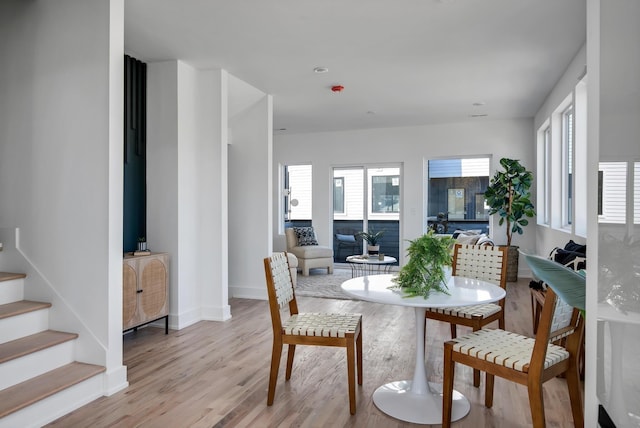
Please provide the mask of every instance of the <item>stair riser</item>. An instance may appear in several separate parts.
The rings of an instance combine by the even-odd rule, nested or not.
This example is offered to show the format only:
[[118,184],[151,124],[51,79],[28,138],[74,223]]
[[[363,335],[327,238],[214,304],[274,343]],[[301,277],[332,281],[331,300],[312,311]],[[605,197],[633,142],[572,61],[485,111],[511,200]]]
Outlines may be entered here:
[[12,280],[0,282],[0,305],[14,302],[19,301],[24,299],[24,279],[22,278]]
[[0,419],[0,428],[31,427],[40,427],[82,406],[87,404],[103,395],[103,390],[104,374],[99,374],[78,384],[57,393],[52,396],[37,402],[25,408]]
[[74,359],[75,341],[68,341],[46,349],[0,364],[0,390],[7,388],[21,382],[72,362]]
[[35,311],[7,318],[0,320],[0,343],[3,343],[43,331],[48,329],[48,317],[49,313],[48,308],[41,310]]

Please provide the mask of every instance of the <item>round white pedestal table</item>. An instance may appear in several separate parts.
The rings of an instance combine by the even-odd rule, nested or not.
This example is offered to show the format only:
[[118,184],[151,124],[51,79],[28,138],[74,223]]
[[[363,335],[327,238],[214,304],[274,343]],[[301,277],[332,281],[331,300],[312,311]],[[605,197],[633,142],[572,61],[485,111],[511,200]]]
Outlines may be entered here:
[[[403,421],[421,424],[442,424],[442,385],[428,381],[424,360],[425,354],[425,313],[427,308],[464,306],[498,301],[505,296],[505,290],[498,286],[485,281],[461,277],[450,277],[447,286],[450,294],[432,292],[428,299],[421,297],[406,298],[401,290],[388,288],[393,285],[392,278],[396,275],[387,274],[352,278],[342,283],[342,291],[359,299],[377,303],[413,307],[415,312],[416,344],[415,367],[412,379],[391,382],[377,388],[373,395],[374,404],[384,413]],[[459,420],[468,414],[470,407],[468,400],[458,391],[453,392],[452,421]]]

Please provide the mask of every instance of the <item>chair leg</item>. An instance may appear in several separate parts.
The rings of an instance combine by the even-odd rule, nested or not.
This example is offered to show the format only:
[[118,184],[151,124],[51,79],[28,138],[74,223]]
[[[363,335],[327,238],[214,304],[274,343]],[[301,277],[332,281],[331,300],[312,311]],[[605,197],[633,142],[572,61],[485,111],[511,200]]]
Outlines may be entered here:
[[485,405],[487,408],[491,408],[493,404],[494,381],[495,378],[493,374],[485,373]]
[[578,363],[577,364],[576,358],[572,358],[573,363],[570,363],[569,368],[566,373],[566,380],[569,393],[572,413],[575,428],[584,428],[584,420],[582,398],[579,378],[580,378]]
[[445,343],[444,346],[444,360],[443,383],[443,397],[442,428],[448,428],[451,426],[452,408],[453,388],[455,369],[455,363],[452,359],[452,345]]
[[288,347],[287,363],[285,380],[289,380],[291,376],[296,346],[297,345],[291,344],[289,344]]
[[362,328],[356,340],[357,363],[357,368],[358,384],[361,385],[363,384],[363,367],[362,360],[363,362],[362,341]]
[[532,326],[534,336],[535,335],[537,331],[536,315],[536,300],[533,294],[531,293],[530,292],[531,302],[532,322]]
[[272,350],[272,354],[271,367],[269,381],[268,394],[267,405],[270,406],[273,404],[274,400],[276,386],[278,374],[282,351],[282,342],[274,339]]
[[451,339],[455,339],[457,336],[457,325],[452,323],[450,324],[451,338]]
[[530,404],[530,409],[534,428],[545,428],[545,416],[543,398],[542,382],[538,379],[529,378],[528,385],[528,392]]
[[[474,368],[473,371],[473,383],[474,387],[478,388],[480,384],[480,370]],[[481,328],[479,325],[478,326],[474,326],[473,330],[474,332],[480,330]]]
[[354,341],[349,341],[346,346],[347,354],[348,387],[349,395],[349,400],[350,412],[353,416],[356,412],[356,407],[355,384],[355,350],[355,346]]

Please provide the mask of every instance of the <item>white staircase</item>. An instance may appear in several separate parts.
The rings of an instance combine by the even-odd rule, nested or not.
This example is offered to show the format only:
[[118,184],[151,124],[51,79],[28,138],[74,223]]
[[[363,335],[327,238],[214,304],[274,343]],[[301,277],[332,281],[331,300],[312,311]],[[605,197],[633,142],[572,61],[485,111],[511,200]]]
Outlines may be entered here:
[[39,427],[97,398],[102,394],[95,393],[102,390],[104,367],[75,361],[75,342],[77,334],[50,330],[48,323],[50,303],[24,300],[24,274],[0,272],[0,428],[11,427]]

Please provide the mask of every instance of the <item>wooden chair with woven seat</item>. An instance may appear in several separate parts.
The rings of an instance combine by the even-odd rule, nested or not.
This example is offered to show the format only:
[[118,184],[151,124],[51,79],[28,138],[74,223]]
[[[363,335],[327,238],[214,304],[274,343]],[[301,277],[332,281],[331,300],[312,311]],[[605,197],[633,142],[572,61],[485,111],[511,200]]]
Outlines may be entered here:
[[[289,380],[291,376],[296,345],[308,345],[342,347],[346,348],[347,360],[347,377],[350,413],[356,414],[355,374],[357,368],[357,380],[359,385],[363,384],[362,361],[362,335],[361,314],[339,313],[299,313],[286,253],[274,253],[271,257],[265,258],[264,263],[269,302],[273,331],[273,344],[267,403],[269,406],[273,404],[281,357],[284,343],[288,345],[288,350],[285,380]],[[283,321],[280,311],[288,304],[290,317]]]
[[[485,407],[492,408],[493,398],[494,377],[498,376],[527,386],[533,426],[537,428],[545,427],[545,417],[542,386],[546,381],[564,373],[566,378],[574,423],[576,427],[583,427],[584,423],[578,365],[579,351],[584,332],[584,321],[578,310],[573,308],[559,298],[550,285],[543,307],[537,334],[535,339],[498,329],[482,329],[444,343],[443,420],[443,427],[450,427],[455,363],[460,363],[486,372],[485,399]],[[563,347],[550,343],[564,337]]]
[[[452,275],[484,280],[498,285],[504,289],[506,285],[507,257],[507,248],[488,245],[470,245],[457,243],[454,247],[454,252],[452,264]],[[488,324],[497,320],[500,329],[505,329],[504,311],[505,299],[498,301],[500,302],[459,307],[443,308],[429,308],[426,312],[426,318],[450,323],[452,339],[457,337],[457,325],[461,325],[471,327],[473,331],[477,331]],[[480,374],[479,370],[474,370],[474,386],[479,386],[480,380]]]

